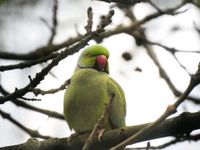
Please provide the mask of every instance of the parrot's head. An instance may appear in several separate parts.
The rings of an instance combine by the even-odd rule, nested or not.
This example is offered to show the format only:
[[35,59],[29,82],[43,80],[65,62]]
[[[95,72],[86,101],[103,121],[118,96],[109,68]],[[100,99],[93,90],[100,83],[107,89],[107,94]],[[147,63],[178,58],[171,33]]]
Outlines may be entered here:
[[104,47],[103,46],[98,44],[99,45],[96,45],[90,46],[83,50],[83,51],[80,56],[78,60],[77,69],[88,68],[92,68],[97,70],[100,71],[104,72],[109,73],[108,63],[109,53],[108,49]]

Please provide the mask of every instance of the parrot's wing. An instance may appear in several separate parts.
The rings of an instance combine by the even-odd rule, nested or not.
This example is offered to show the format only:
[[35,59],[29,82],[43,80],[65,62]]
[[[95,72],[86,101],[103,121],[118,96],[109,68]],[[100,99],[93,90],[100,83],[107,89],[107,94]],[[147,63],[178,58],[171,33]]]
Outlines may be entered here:
[[111,98],[114,93],[114,96],[112,100],[111,106],[111,110],[109,112],[109,118],[110,124],[112,128],[117,128],[124,127],[125,125],[126,108],[125,96],[123,91],[119,84],[111,78],[109,78],[107,82],[108,90],[108,92]]

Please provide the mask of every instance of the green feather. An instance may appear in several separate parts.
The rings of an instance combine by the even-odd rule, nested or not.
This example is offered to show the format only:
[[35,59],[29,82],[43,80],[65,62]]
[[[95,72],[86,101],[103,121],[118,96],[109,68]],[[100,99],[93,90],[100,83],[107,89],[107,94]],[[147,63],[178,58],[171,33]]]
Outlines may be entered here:
[[[110,77],[106,72],[101,72],[93,68],[95,64],[95,60],[88,63],[87,59],[94,60],[96,56],[101,55],[105,55],[108,59],[109,55],[108,50],[102,46],[96,45],[85,49],[82,53],[79,59],[78,63],[81,67],[77,66],[77,67],[73,75],[72,75],[70,84],[65,92],[64,99],[64,116],[70,128],[70,129],[74,129],[76,133],[82,133],[87,132],[92,130],[95,124],[105,108],[113,94],[115,95],[111,104],[111,108],[103,125],[103,128],[108,129],[119,128],[125,126],[125,120],[126,110],[125,97],[123,91],[119,85],[112,79]],[[89,66],[84,66],[86,64]]]

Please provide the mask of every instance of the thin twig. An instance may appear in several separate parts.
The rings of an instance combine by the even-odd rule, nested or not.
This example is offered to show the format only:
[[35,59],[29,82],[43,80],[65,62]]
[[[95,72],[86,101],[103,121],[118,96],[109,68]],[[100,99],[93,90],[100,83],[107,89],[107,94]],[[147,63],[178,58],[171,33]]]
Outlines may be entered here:
[[149,43],[163,48],[172,53],[180,52],[185,53],[200,53],[200,50],[179,50],[173,47],[169,47],[160,43],[150,41],[146,39],[143,39],[144,41]]
[[58,0],[54,0],[53,8],[53,12],[52,23],[53,24],[51,28],[51,35],[48,42],[48,45],[52,45],[54,39],[56,34],[57,22],[57,14],[58,10],[57,12],[58,8]]
[[196,31],[199,35],[200,37],[200,28],[198,27],[197,26],[195,22],[194,23],[194,27]]
[[163,12],[159,7],[150,0],[147,0],[149,4],[155,8],[158,12],[162,14]]
[[[153,61],[158,68],[159,69],[159,73],[161,77],[162,78],[164,79],[173,93],[174,95],[178,97],[183,94],[183,93],[178,90],[175,86],[174,84],[170,79],[167,73],[161,65],[155,53],[152,48],[153,47],[151,47],[148,45],[144,43],[144,47],[146,48],[147,52],[147,53],[149,56]],[[200,104],[200,99],[198,98],[196,98],[192,96],[188,96],[187,99],[197,104]]]
[[186,51],[182,50],[179,50],[175,48],[169,47],[159,43],[150,41],[151,40],[148,40],[144,34],[142,35],[141,33],[140,36],[135,35],[137,34],[132,34],[134,37],[140,41],[144,42],[144,44],[146,43],[158,46],[163,48],[169,52],[170,52],[181,68],[183,68],[188,75],[191,76],[191,74],[183,64],[181,64],[181,63],[175,54],[176,53],[180,52],[195,53],[200,53],[200,51],[194,51],[184,50]]
[[101,115],[94,126],[94,127],[88,138],[83,147],[82,150],[89,150],[92,144],[94,139],[96,138],[97,134],[97,133],[102,127],[102,125],[105,121],[106,117],[107,117],[109,112],[111,108],[111,104],[115,95],[113,94],[110,99],[108,103],[103,111]]
[[21,97],[19,98],[27,101],[41,101],[41,99],[33,98]]
[[149,133],[157,126],[162,122],[169,116],[175,113],[178,106],[186,99],[189,94],[193,89],[195,87],[200,83],[200,64],[199,64],[197,72],[193,75],[191,77],[190,83],[185,91],[178,99],[174,104],[168,106],[164,113],[154,122],[141,130],[124,141],[110,149],[113,150],[117,150],[126,146],[127,145],[135,143],[138,139],[142,138]]
[[100,20],[101,19],[97,27],[97,31],[99,32],[103,32],[105,27],[113,21],[111,19],[114,14],[114,10],[110,10],[108,14],[104,16],[101,16]]
[[50,94],[53,94],[59,91],[66,89],[66,85],[67,87],[70,83],[70,79],[66,80],[60,87],[53,89],[47,90],[45,91],[37,88],[33,89],[32,90],[32,91],[37,97],[40,93],[40,95]]
[[92,31],[93,21],[93,14],[92,9],[90,6],[87,11],[88,19],[86,27],[85,25],[86,34],[90,33]]

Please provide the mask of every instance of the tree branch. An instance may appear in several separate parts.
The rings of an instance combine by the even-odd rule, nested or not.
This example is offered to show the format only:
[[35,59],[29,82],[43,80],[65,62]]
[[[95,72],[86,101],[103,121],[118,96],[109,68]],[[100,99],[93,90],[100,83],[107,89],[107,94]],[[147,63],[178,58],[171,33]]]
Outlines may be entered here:
[[[188,141],[196,141],[200,140],[200,134],[195,134],[197,135],[179,135],[174,139],[161,145],[157,146],[149,146],[149,149],[147,150],[156,150],[154,149],[158,150],[166,148],[177,143]],[[144,150],[147,148],[145,147],[138,147],[134,148],[129,149],[131,150]]]
[[[71,38],[60,44],[41,47],[37,49],[32,52],[26,54],[22,54],[3,52],[3,50],[0,50],[0,58],[5,59],[25,60],[31,60],[40,58],[45,56],[58,50],[62,48],[67,47],[85,38],[88,35],[80,35],[74,38]],[[186,2],[181,3],[181,4],[173,8],[168,9],[164,11],[161,13],[157,12],[149,15],[144,18],[141,20],[136,22],[129,26],[125,27],[121,26],[122,27],[116,27],[115,29],[99,34],[99,36],[94,38],[94,39],[110,37],[110,36],[122,33],[129,33],[131,32],[141,25],[149,21],[165,14],[171,15],[175,15],[174,11],[175,11],[183,6]]]
[[53,111],[40,108],[30,105],[24,102],[19,100],[14,100],[16,101],[11,101],[16,105],[22,107],[26,109],[27,109],[37,112],[41,113],[53,118],[64,120],[64,116],[61,114],[57,112]]
[[15,53],[3,52],[3,50],[0,50],[0,58],[3,59],[7,59],[22,60],[26,60],[28,61],[37,59],[42,58],[54,52],[66,47],[70,47],[69,46],[74,44],[82,40],[83,39],[87,37],[83,35],[79,35],[79,36],[73,38],[69,38],[69,39],[59,44],[54,44],[41,47],[40,47],[36,49],[31,52],[25,54],[21,53]]
[[20,123],[10,116],[11,115],[5,112],[0,109],[0,115],[4,118],[8,120],[18,127],[24,131],[32,137],[40,138],[44,139],[48,139],[52,137],[49,136],[41,135],[37,130],[33,130],[26,127],[22,124]]
[[[152,60],[158,68],[159,70],[160,77],[164,79],[175,96],[179,97],[179,96],[183,93],[179,91],[172,82],[169,77],[165,70],[161,65],[154,51],[152,46],[148,44],[156,45],[161,47],[165,49],[171,53],[180,52],[188,52],[195,53],[200,52],[200,51],[194,51],[180,50],[176,50],[178,49],[168,47],[159,43],[149,41],[146,37],[144,32],[142,31],[140,31],[139,34],[132,33],[131,35],[137,40],[142,41],[143,46],[146,48],[147,52],[147,53]],[[188,100],[193,102],[197,104],[200,104],[200,99],[192,96],[188,96],[187,99]],[[189,72],[188,74],[191,76],[191,75]],[[179,62],[178,62],[179,64],[181,63]],[[186,72],[188,71],[186,70],[185,70]],[[175,59],[178,61],[176,58]]]
[[42,63],[55,58],[58,54],[59,53],[52,53],[54,54],[50,54],[46,56],[35,60],[27,61],[22,62],[17,64],[9,65],[0,66],[0,71],[3,71],[1,72],[5,71],[17,69],[23,69],[29,67],[31,67],[40,63]]
[[[200,129],[200,112],[193,113],[185,112],[178,116],[173,118],[167,119],[151,131],[151,133],[147,133],[146,136],[141,138],[136,141],[137,143],[140,142],[155,139],[162,138],[162,137],[182,135],[188,134],[195,130]],[[81,135],[77,137],[71,139],[70,144],[67,142],[67,138],[63,138],[59,139],[57,138],[49,139],[44,141],[40,141],[32,139],[28,140],[26,143],[17,145],[0,148],[0,150],[16,150],[14,149],[23,150],[58,150],[56,149],[63,150],[74,150],[81,149],[84,144],[85,140],[88,136],[88,134],[86,135]],[[144,124],[132,126],[120,129],[118,129],[107,131],[103,134],[102,140],[100,141],[96,138],[91,148],[92,149],[98,150],[102,150],[109,149],[109,148],[126,139],[140,130],[152,123],[146,123],[148,124]],[[194,140],[199,140],[199,138],[198,138]]]
[[37,73],[30,83],[23,88],[16,90],[12,93],[3,97],[1,95],[0,98],[0,104],[2,104],[7,101],[17,98],[18,98],[24,95],[28,92],[30,91],[38,85],[44,78],[52,68],[58,64],[58,63],[69,55],[71,55],[76,52],[80,50],[80,49],[86,45],[88,44],[86,43],[94,37],[94,33],[89,35],[79,43],[75,45],[70,48],[68,48],[61,52],[59,54],[56,58],[54,58],[50,64],[42,70],[40,71],[42,72]]
[[0,96],[0,104],[2,104],[7,101],[17,98],[21,97],[27,93],[28,92],[35,88],[44,78],[52,68],[56,66],[59,62],[68,56],[73,54],[77,52],[82,48],[87,45],[87,44],[91,39],[95,38],[99,34],[104,31],[104,27],[108,25],[110,21],[107,21],[112,17],[113,13],[108,13],[111,15],[106,18],[107,20],[102,20],[97,28],[97,30],[88,35],[79,42],[71,47],[69,48],[67,48],[61,52],[59,54],[56,58],[54,58],[50,64],[38,73],[36,75],[30,82],[30,83],[23,88],[16,90],[12,93],[3,97],[4,96]]
[[113,2],[126,5],[134,5],[141,2],[145,2],[148,0],[97,0],[99,1],[103,1],[109,3]]
[[132,24],[128,26],[124,26],[122,25],[118,26],[115,28],[111,30],[101,33],[97,39],[94,40],[98,40],[100,38],[102,39],[107,38],[111,36],[123,33],[130,34],[131,34],[136,30],[142,25],[143,25],[148,22],[156,18],[160,17],[164,15],[177,15],[181,13],[176,13],[175,11],[180,8],[185,4],[184,0],[182,3],[173,8],[166,9],[166,10],[162,12],[164,13],[161,13],[157,12],[149,15],[145,17],[141,20],[133,22]]
[[193,75],[191,77],[190,83],[185,91],[178,99],[174,104],[168,106],[164,113],[155,121],[151,124],[150,124],[146,127],[142,129],[135,134],[130,137],[124,141],[117,145],[111,148],[111,150],[117,150],[122,148],[126,146],[127,145],[136,143],[138,139],[145,137],[148,133],[149,135],[153,129],[161,123],[168,117],[176,112],[179,105],[186,99],[189,94],[193,89],[194,88],[200,83],[200,64],[199,64],[197,72]]
[[[23,108],[38,112],[46,115],[50,117],[56,118],[59,119],[64,120],[64,116],[61,114],[57,112],[44,109],[33,106],[26,103],[18,99],[11,101],[13,103],[17,106],[23,107]],[[10,93],[8,92],[0,85],[0,93],[2,93],[3,95],[7,95]]]

